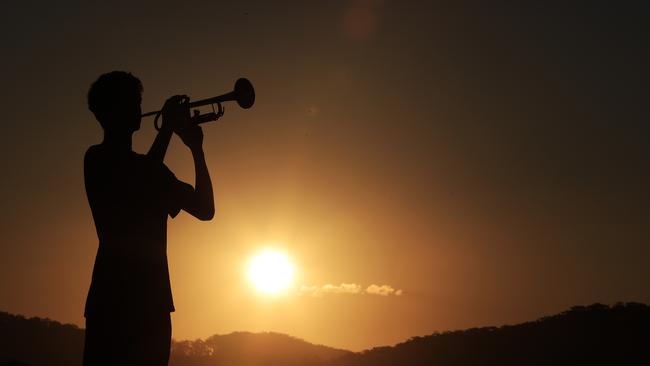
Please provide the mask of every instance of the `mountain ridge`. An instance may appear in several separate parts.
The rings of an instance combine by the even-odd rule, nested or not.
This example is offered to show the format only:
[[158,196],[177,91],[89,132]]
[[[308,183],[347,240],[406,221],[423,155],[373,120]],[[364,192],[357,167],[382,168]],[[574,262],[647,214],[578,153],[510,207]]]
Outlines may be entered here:
[[[645,351],[650,343],[650,305],[631,302],[610,306],[597,303],[587,306],[575,306],[561,313],[514,325],[492,326],[431,333],[423,336],[415,336],[392,346],[380,346],[356,352],[314,344],[293,336],[275,332],[255,332],[241,331],[220,335],[216,334],[204,339],[172,341],[170,366],[216,366],[227,365],[256,366],[261,365],[276,366],[377,366],[401,364],[416,365],[477,365],[498,364],[502,365],[585,364],[650,364],[650,352]],[[81,365],[84,329],[72,324],[64,324],[45,318],[32,318],[0,312],[0,365]]]

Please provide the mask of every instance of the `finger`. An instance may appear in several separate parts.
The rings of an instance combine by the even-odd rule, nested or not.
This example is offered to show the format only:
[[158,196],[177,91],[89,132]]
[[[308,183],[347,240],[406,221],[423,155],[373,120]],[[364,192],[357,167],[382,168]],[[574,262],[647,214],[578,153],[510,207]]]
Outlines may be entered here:
[[183,97],[180,95],[174,95],[170,97],[166,100],[166,103],[170,103],[174,102],[178,100]]
[[174,105],[178,104],[178,103],[180,96],[176,95],[167,99],[165,103],[164,104],[163,108],[168,108]]
[[202,136],[202,131],[200,127],[194,124],[184,126],[182,133],[186,135],[187,136]]
[[183,124],[180,128],[184,133],[194,133],[196,128],[198,126],[190,121],[187,123]]

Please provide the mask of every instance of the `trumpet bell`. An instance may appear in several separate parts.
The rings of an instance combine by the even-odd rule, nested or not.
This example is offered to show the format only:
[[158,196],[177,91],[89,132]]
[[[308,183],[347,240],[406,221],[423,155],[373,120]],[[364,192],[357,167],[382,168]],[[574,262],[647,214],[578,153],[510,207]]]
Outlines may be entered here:
[[242,108],[247,109],[253,105],[255,101],[255,94],[254,89],[250,81],[245,78],[239,78],[236,82],[234,87],[234,91],[237,104]]

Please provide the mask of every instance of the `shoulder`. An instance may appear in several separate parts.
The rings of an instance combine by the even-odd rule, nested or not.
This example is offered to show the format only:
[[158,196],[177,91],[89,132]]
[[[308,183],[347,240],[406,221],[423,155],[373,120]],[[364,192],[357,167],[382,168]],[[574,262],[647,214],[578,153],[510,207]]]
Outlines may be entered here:
[[104,153],[103,152],[103,148],[99,145],[93,145],[88,148],[84,156],[84,162],[83,167],[86,184],[86,188],[88,189],[90,183],[96,181],[97,176],[101,171],[102,162]]
[[88,148],[84,156],[84,170],[91,170],[95,171],[107,166],[110,165],[110,154],[107,152],[105,147],[99,144],[97,145],[93,145]]
[[99,158],[104,155],[104,150],[102,146],[98,144],[99,145],[93,145],[88,148],[84,156],[85,163],[86,162],[87,162],[95,160]]

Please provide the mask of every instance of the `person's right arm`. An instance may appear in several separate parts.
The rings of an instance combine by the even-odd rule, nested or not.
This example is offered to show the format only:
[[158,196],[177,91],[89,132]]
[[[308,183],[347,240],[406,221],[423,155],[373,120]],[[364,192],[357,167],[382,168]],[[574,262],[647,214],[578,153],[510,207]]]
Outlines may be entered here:
[[147,153],[148,157],[157,162],[163,162],[169,144],[174,131],[180,127],[180,124],[186,123],[186,118],[189,122],[189,107],[186,106],[190,99],[185,95],[177,95],[169,98],[165,103],[162,110],[162,122],[161,127],[152,145]]

